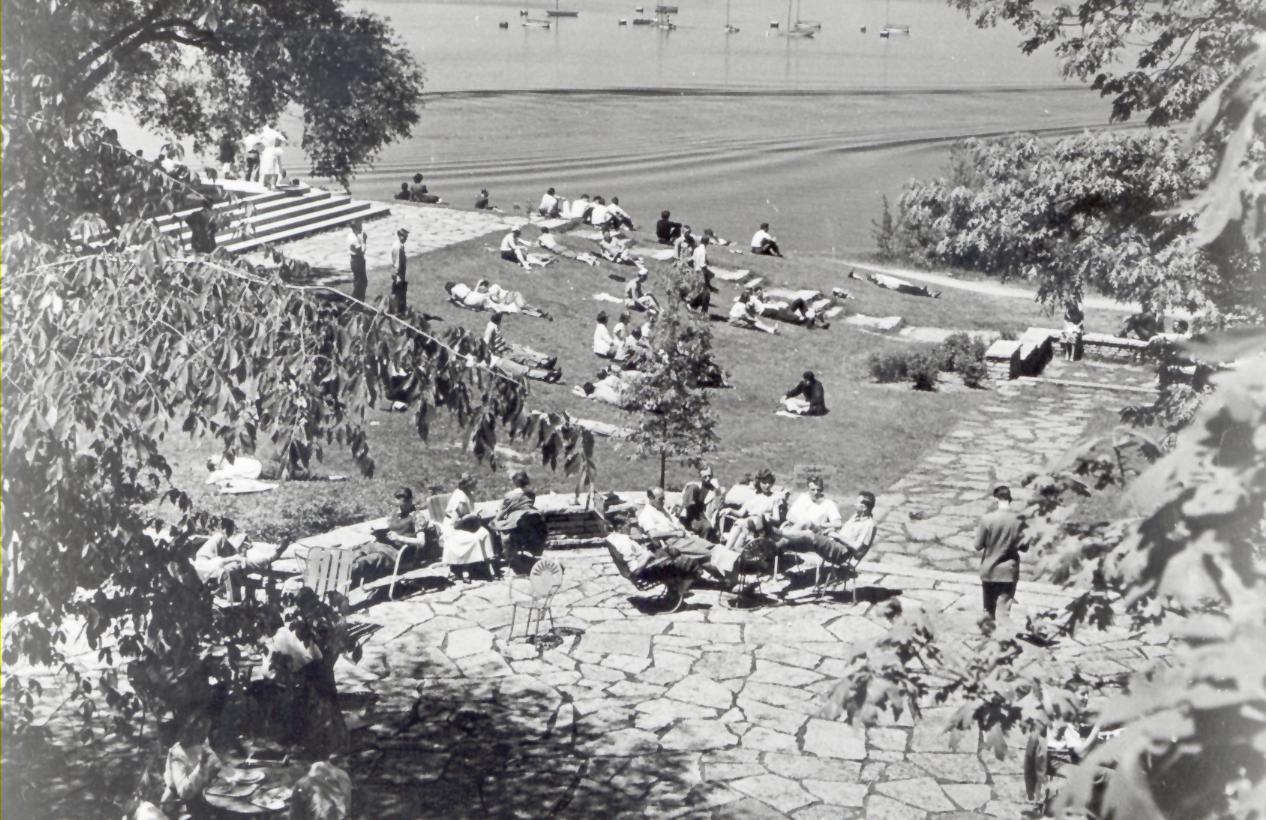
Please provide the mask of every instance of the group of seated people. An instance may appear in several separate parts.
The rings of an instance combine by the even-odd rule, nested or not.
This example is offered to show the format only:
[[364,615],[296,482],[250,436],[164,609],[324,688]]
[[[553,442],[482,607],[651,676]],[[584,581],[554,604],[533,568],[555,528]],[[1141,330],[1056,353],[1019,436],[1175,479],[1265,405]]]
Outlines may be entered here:
[[607,228],[618,230],[624,227],[636,229],[631,217],[621,206],[618,197],[612,197],[609,203],[601,196],[590,197],[587,193],[583,193],[575,200],[565,200],[557,195],[555,188],[551,187],[544,193],[537,209],[539,216],[550,218],[575,219],[600,229]]
[[[401,183],[399,191],[394,195],[394,199],[404,201],[428,204],[436,204],[442,202],[439,196],[430,193],[423,181],[424,177],[421,173],[416,173],[412,178],[412,184],[406,181]],[[484,194],[486,198],[486,190]]]
[[551,232],[548,226],[541,226],[536,245],[555,255],[581,262],[593,266],[599,265],[599,258],[590,253],[573,251],[558,241],[555,234]]
[[531,246],[521,239],[522,229],[516,226],[511,229],[503,238],[499,247],[501,258],[519,265],[526,271],[530,271],[534,267],[544,267],[554,262],[553,258],[530,252]]
[[627,312],[620,313],[614,328],[608,329],[609,317],[606,311],[600,311],[595,320],[592,348],[594,354],[603,358],[611,359],[631,369],[636,369],[651,353],[648,341],[650,322],[640,327],[632,326],[630,316]]
[[629,565],[634,580],[682,584],[685,588],[707,574],[730,590],[738,587],[744,575],[771,572],[777,557],[792,553],[813,553],[832,565],[854,564],[871,546],[877,533],[873,516],[875,496],[866,490],[860,493],[853,513],[845,520],[834,501],[825,497],[825,481],[816,475],[808,480],[808,490],[788,506],[786,492],[777,490],[773,473],[763,469],[750,483],[745,479],[723,494],[710,468],[702,468],[699,477],[683,486],[679,505],[668,510],[664,491],[656,486],[647,490],[647,502],[628,531],[629,538],[612,541],[629,551],[623,556]]

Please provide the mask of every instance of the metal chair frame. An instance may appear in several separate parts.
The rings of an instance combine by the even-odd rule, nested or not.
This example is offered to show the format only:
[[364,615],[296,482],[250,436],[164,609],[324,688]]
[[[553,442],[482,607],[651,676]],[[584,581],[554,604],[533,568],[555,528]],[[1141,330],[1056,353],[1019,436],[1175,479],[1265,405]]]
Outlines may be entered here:
[[[546,615],[551,622],[550,633],[555,630],[556,626],[552,612],[552,601],[561,587],[564,577],[564,569],[560,563],[553,558],[543,557],[534,564],[528,576],[531,598],[526,601],[512,601],[512,617],[507,642],[514,639],[519,607],[527,608],[527,615],[524,628],[524,638],[530,641],[540,634],[540,629]],[[532,630],[533,614],[536,618],[536,630]],[[513,591],[512,583],[510,587],[511,595]]]

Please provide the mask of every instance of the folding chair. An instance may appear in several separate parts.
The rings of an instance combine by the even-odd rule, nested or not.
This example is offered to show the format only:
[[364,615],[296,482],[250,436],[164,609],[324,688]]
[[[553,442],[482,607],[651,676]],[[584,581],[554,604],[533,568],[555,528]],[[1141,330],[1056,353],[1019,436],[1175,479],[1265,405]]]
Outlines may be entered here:
[[[555,628],[552,612],[552,600],[561,587],[564,575],[563,567],[554,558],[544,557],[535,563],[528,576],[529,596],[526,600],[513,600],[512,619],[507,640],[513,640],[520,606],[525,608],[527,612],[524,635],[529,641],[539,635],[541,623],[546,615],[551,619],[551,633]],[[535,631],[532,626],[534,615],[536,619]]]
[[346,603],[350,589],[352,565],[355,557],[354,550],[323,547],[312,547],[307,554],[303,580],[303,585],[311,589],[323,600],[332,593],[337,593]]
[[[815,596],[821,596],[824,590],[835,585],[843,583],[845,591],[849,591],[849,583],[852,582],[853,586],[851,594],[852,600],[856,601],[856,579],[858,575],[858,567],[873,545],[873,538],[871,543],[864,545],[843,562],[831,562],[821,559],[815,569],[815,577],[814,592]],[[824,579],[822,571],[824,563],[827,568]]]

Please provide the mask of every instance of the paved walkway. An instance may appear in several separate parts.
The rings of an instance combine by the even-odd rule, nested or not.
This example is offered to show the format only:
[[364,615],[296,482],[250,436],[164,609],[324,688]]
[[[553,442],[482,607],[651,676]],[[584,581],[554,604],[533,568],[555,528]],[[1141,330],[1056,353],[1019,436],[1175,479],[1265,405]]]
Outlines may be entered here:
[[[1084,433],[1088,419],[1101,407],[1122,405],[1121,386],[1155,386],[1155,369],[1122,364],[1068,363],[1058,360],[1049,363],[1041,379],[1020,379],[997,386],[993,397],[967,416],[905,476],[877,498],[878,537],[873,551],[880,559],[897,564],[960,572],[975,572],[979,559],[973,545],[979,518],[994,507],[990,491],[999,484],[1009,484],[1017,500],[1026,500],[1030,492],[1020,484],[1027,475],[1041,472],[1051,460],[1068,450]],[[1051,379],[1077,383],[1069,386],[1052,385]],[[1032,565],[1024,567],[1025,577],[1031,577]],[[1139,403],[1150,401],[1140,392]]]
[[[390,250],[400,227],[409,230],[408,251],[411,256],[428,252],[492,233],[502,231],[525,222],[524,218],[488,212],[465,210],[397,201],[391,203],[392,211],[386,217],[366,222],[363,226],[368,236],[367,267],[371,269],[390,266]],[[287,256],[320,268],[330,268],[343,273],[348,272],[347,231],[336,229],[281,245],[278,249]]]
[[[343,696],[364,704],[353,718],[362,752],[352,769],[369,817],[590,817],[607,816],[940,818],[986,816],[1018,818],[1025,809],[1019,759],[980,755],[975,735],[953,736],[947,729],[953,706],[928,709],[916,726],[907,718],[880,727],[858,728],[821,716],[824,699],[855,653],[887,632],[881,599],[897,595],[903,608],[922,608],[935,616],[943,650],[965,656],[976,647],[977,587],[973,577],[876,565],[860,580],[859,602],[794,593],[792,603],[749,610],[723,608],[717,591],[698,590],[675,615],[643,611],[602,550],[564,552],[566,583],[554,606],[562,643],[544,649],[507,635],[512,613],[506,582],[460,586],[373,607],[365,617],[386,625],[369,640],[359,665],[339,663]],[[1148,657],[1154,648],[1113,632],[1066,642],[1054,650],[1097,674],[1118,673]],[[1027,610],[1065,603],[1068,597],[1050,587],[1025,585],[1019,602]]]
[[[560,552],[567,580],[554,605],[559,635],[556,644],[539,646],[508,636],[513,610],[507,581],[458,586],[374,606],[363,617],[384,627],[370,638],[360,664],[340,663],[340,690],[354,704],[359,754],[352,771],[370,814],[384,816],[557,817],[634,816],[849,818],[1019,818],[1027,809],[1017,748],[1003,762],[980,752],[976,736],[948,731],[953,705],[931,706],[916,724],[905,718],[865,729],[830,719],[822,712],[828,694],[855,655],[889,632],[884,613],[894,600],[905,610],[922,609],[933,618],[942,652],[966,659],[979,648],[979,590],[968,541],[995,481],[1014,481],[1072,444],[1099,399],[1093,388],[1060,388],[1056,404],[1033,383],[1009,384],[879,501],[884,517],[876,560],[866,562],[856,597],[793,591],[786,603],[744,610],[726,608],[717,590],[697,590],[678,614],[656,613],[616,571],[602,549]],[[1079,633],[1049,651],[1097,677],[1123,674],[1162,653],[1158,639],[1112,631]],[[1016,617],[1068,603],[1070,594],[1052,585],[1023,582]],[[1115,365],[1113,375],[1143,378]],[[1094,367],[1075,365],[1080,381]]]

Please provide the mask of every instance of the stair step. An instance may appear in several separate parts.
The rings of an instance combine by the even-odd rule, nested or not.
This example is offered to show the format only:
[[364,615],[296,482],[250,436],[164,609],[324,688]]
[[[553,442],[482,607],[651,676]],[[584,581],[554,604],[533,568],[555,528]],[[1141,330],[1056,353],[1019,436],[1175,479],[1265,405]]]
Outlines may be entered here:
[[[341,208],[352,202],[351,198],[343,195],[306,198],[290,204],[286,207],[272,210],[262,214],[256,214],[246,221],[259,233],[262,227],[293,219],[301,216],[317,214]],[[229,241],[237,234],[241,227],[240,220],[217,234],[217,240],[223,237],[223,241]],[[186,227],[178,232],[174,230],[165,233],[187,240],[191,233]]]
[[[249,203],[255,205],[257,210],[263,205],[290,197],[289,192],[273,191],[268,193],[252,195],[224,201],[214,204],[213,209],[220,214],[242,208]],[[161,229],[173,224],[183,224],[184,219],[196,212],[200,208],[191,208],[178,211],[153,218],[152,223]]]
[[380,203],[353,200],[347,208],[318,221],[308,221],[298,225],[290,226],[275,225],[267,234],[247,238],[233,242],[224,246],[228,251],[236,253],[251,250],[266,244],[276,244],[304,237],[310,234],[343,226],[355,220],[367,221],[387,215],[391,211],[390,206]]
[[[254,223],[272,218],[278,214],[290,212],[295,209],[314,205],[320,207],[334,199],[350,199],[345,194],[334,195],[328,192],[322,191],[276,199],[255,207],[249,221]],[[160,226],[160,232],[169,235],[177,233],[188,234],[188,228],[186,222],[180,221]],[[222,220],[225,216],[239,221],[245,218],[245,208],[237,208],[218,213]]]

